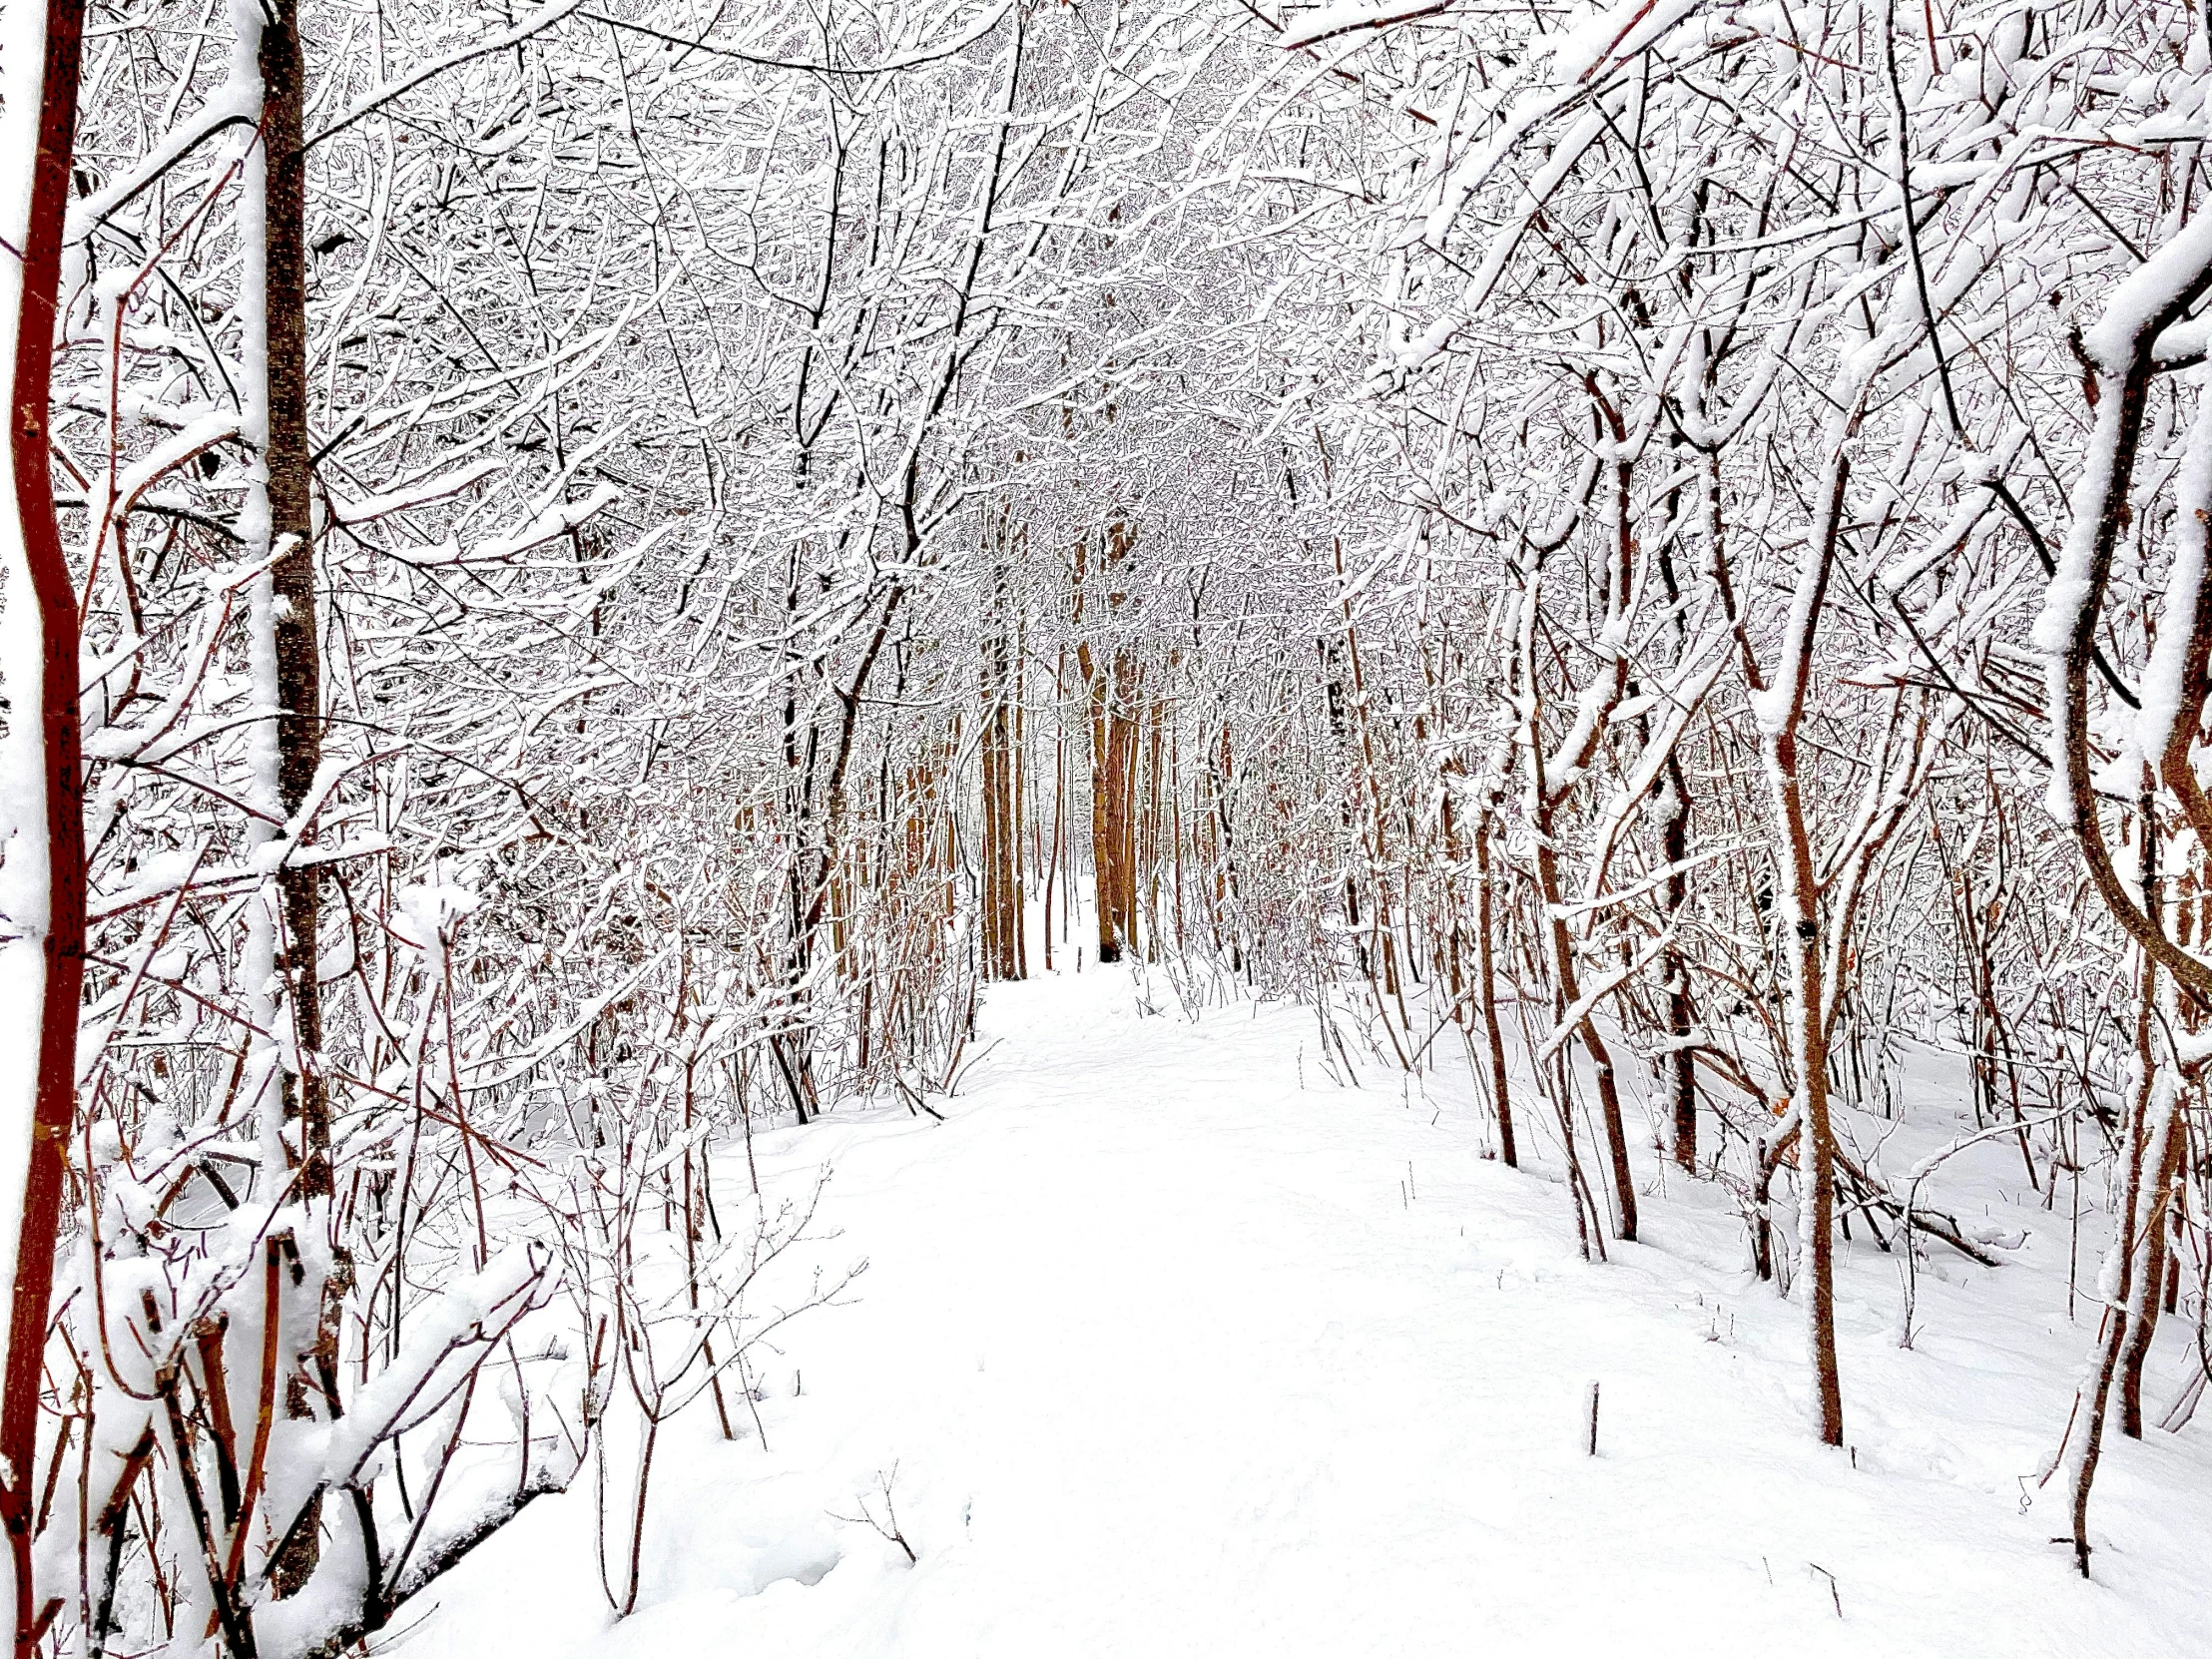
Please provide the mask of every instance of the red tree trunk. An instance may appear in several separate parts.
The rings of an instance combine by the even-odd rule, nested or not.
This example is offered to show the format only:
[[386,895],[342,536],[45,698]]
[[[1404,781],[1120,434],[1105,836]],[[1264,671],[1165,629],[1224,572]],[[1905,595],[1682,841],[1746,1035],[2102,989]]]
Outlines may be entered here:
[[[86,885],[78,693],[79,645],[76,599],[56,520],[49,453],[49,379],[72,157],[82,39],[82,0],[48,0],[35,158],[23,237],[7,433],[12,455],[13,511],[30,592],[9,594],[9,604],[33,603],[39,626],[38,737],[42,758],[47,873],[33,1122],[7,1125],[6,1134],[25,1133],[23,1184],[13,1261],[0,1439],[0,1492],[14,1582],[15,1653],[28,1659],[39,1623],[31,1579],[31,1527],[40,1388],[67,1143],[75,1113],[75,1049],[85,950]],[[10,664],[19,712],[27,702],[27,664]],[[25,824],[18,832],[34,836],[39,827]]]

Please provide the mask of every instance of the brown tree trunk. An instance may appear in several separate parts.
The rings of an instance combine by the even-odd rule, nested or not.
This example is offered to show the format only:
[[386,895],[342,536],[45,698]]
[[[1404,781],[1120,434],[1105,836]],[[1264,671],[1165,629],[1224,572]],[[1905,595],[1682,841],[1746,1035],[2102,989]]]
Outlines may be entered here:
[[1118,848],[1113,813],[1115,770],[1112,763],[1109,686],[1086,642],[1079,647],[1079,661],[1086,679],[1090,767],[1090,796],[1094,909],[1097,929],[1097,958],[1102,964],[1119,961],[1123,942],[1117,924]]
[[1513,1122],[1507,1086],[1506,1060],[1496,1001],[1496,980],[1493,942],[1497,919],[1494,901],[1494,879],[1490,847],[1491,815],[1485,812],[1477,823],[1475,837],[1477,911],[1476,915],[1478,992],[1489,1068],[1490,1089],[1498,1129],[1500,1157],[1508,1167],[1518,1167]]
[[984,722],[980,746],[983,778],[982,892],[982,934],[985,976],[996,981],[1022,978],[1022,829],[1013,715],[1008,701],[1007,644],[999,637],[985,647]]
[[1836,1180],[1830,1107],[1829,1050],[1819,916],[1820,890],[1797,766],[1796,719],[1766,738],[1770,784],[1784,840],[1782,877],[1791,895],[1786,942],[1792,965],[1791,992],[1787,1009],[1789,1059],[1795,1071],[1804,1145],[1801,1229],[1808,1276],[1809,1345],[1815,1375],[1819,1433],[1826,1444],[1843,1444],[1842,1408],[1835,1339],[1833,1269]]
[[1247,966],[1243,940],[1238,928],[1241,897],[1236,857],[1236,839],[1229,793],[1235,773],[1235,752],[1230,724],[1225,718],[1220,727],[1218,750],[1209,751],[1208,793],[1212,810],[1211,834],[1217,843],[1215,872],[1210,891],[1217,935],[1226,939],[1231,969],[1234,974],[1245,974]]
[[[312,453],[308,431],[304,108],[305,78],[296,0],[271,0],[257,46],[263,94],[261,141],[265,150],[262,240],[265,400],[263,450],[273,564],[271,572],[277,711],[276,726],[277,800],[289,834],[302,844],[311,838],[305,819],[321,757],[320,663],[312,526]],[[310,1203],[330,1200],[334,1191],[318,977],[319,867],[292,855],[276,873],[282,923],[280,963],[297,1073],[285,1079],[301,1139],[296,1194]],[[286,1414],[310,1416],[309,1394],[319,1387],[334,1415],[339,1314],[351,1264],[339,1250],[322,1300],[307,1375],[293,1377],[287,1387]],[[319,1528],[312,1509],[271,1568],[272,1594],[292,1594],[310,1578],[319,1556]]]
[[1054,787],[1050,848],[1042,860],[1044,879],[1042,929],[1044,971],[1052,972],[1053,900],[1061,866],[1066,787],[1065,725],[1062,688],[1064,683],[1065,652],[1064,645],[1055,663],[1054,686]]
[[1146,960],[1158,961],[1162,950],[1162,930],[1159,917],[1159,880],[1162,864],[1167,860],[1162,843],[1167,816],[1163,810],[1165,702],[1156,696],[1149,705],[1145,722],[1145,789],[1141,848],[1132,863],[1132,872],[1142,869]]
[[2135,1315],[2154,1303],[2154,1288],[2140,1283],[2144,1242],[2141,1235],[2155,1174],[2166,1167],[2170,1143],[2180,1140],[2173,1120],[2178,1115],[2171,1101],[2160,1112],[2153,1052],[2152,1013],[2155,1003],[2156,965],[2146,957],[2141,970],[2134,1047],[2139,1080],[2129,1104],[2126,1179],[2107,1268],[2116,1293],[2103,1310],[2086,1377],[2077,1391],[2062,1450],[2077,1568],[2084,1578],[2089,1575],[2088,1507],[2114,1383],[2120,1369]]
[[[1116,641],[1109,664],[1101,664],[1088,638],[1078,643],[1078,663],[1088,691],[1091,768],[1092,845],[1099,962],[1113,963],[1134,946],[1136,892],[1135,796],[1139,734],[1137,668],[1128,647]],[[1118,518],[1108,525],[1104,564],[1109,583],[1107,610],[1109,622],[1119,614],[1128,596],[1117,580],[1134,540],[1134,531]],[[1075,619],[1081,624],[1084,607],[1085,544],[1078,542],[1075,554]]]
[[1117,650],[1113,661],[1112,690],[1108,712],[1108,830],[1112,844],[1111,868],[1113,876],[1111,895],[1116,935],[1124,952],[1138,949],[1136,904],[1137,884],[1137,769],[1142,725],[1136,710],[1137,673],[1127,650]]
[[[1631,1243],[1638,1237],[1639,1217],[1615,1065],[1595,1021],[1594,1010],[1582,1014],[1575,1033],[1590,1059],[1598,1093],[1601,1119],[1616,1202],[1615,1231],[1617,1237]],[[1561,903],[1555,856],[1551,851],[1547,826],[1540,833],[1536,857],[1538,876],[1549,923],[1553,972],[1562,1013],[1580,1001],[1582,992],[1574,958],[1574,943],[1570,925],[1556,913]]]
[[[1537,582],[1532,573],[1524,596],[1519,647],[1519,671],[1529,712],[1521,735],[1526,754],[1526,806],[1534,841],[1535,897],[1542,909],[1542,934],[1549,949],[1552,984],[1560,1020],[1580,1003],[1582,995],[1573,931],[1565,915],[1550,792],[1534,687],[1538,684],[1534,649]],[[1615,1234],[1632,1243],[1638,1236],[1639,1217],[1615,1067],[1590,1007],[1579,1014],[1574,1033],[1590,1060],[1596,1083],[1615,1200]],[[1571,1137],[1572,1125],[1566,1109],[1568,1066],[1564,1048],[1560,1049],[1562,1136]]]
[[[275,643],[279,711],[276,726],[278,800],[288,822],[305,808],[321,758],[320,666],[311,515],[312,457],[307,424],[308,384],[305,248],[304,68],[297,24],[297,0],[275,0],[260,37],[259,62],[264,88],[262,141],[267,154],[263,228],[267,429],[264,452],[273,549],[282,549],[272,569]],[[288,859],[276,874],[284,925],[283,964],[299,1066],[296,1101],[301,1137],[300,1196],[312,1199],[332,1193],[326,1080],[321,1067],[321,1015],[317,977],[319,878],[317,865]]]
[[1092,761],[1092,836],[1099,961],[1109,963],[1120,960],[1125,950],[1134,949],[1134,802],[1137,723],[1127,712],[1122,699],[1135,678],[1126,652],[1116,651],[1110,670],[1093,675],[1091,713]]
[[1010,753],[1006,770],[1009,801],[1007,829],[1010,857],[1010,958],[1013,978],[1026,978],[1026,897],[1023,841],[1034,833],[1030,827],[1037,815],[1032,802],[1033,784],[1029,772],[1026,721],[1026,650],[1018,630],[1012,645],[1013,689],[1009,720]]
[[2167,1274],[2171,1215],[2179,1196],[2179,1180],[2184,1167],[2187,1136],[2178,1112],[2165,1134],[2159,1168],[2148,1172],[2133,1224],[2144,1260],[2124,1347],[2119,1358],[2120,1425],[2123,1435],[2140,1440],[2143,1430],[2141,1391],[2144,1366],[2158,1325]]

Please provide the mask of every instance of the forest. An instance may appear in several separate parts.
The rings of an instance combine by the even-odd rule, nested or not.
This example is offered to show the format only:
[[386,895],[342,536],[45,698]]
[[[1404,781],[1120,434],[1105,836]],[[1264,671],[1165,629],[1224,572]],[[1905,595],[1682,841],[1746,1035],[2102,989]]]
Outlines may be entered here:
[[10,465],[0,536],[0,1513],[16,1659],[611,1659],[676,1646],[799,1656],[1512,1654],[2175,1655],[2212,1650],[2199,1596],[2212,1502],[2212,3],[2137,0],[0,0],[0,323]]

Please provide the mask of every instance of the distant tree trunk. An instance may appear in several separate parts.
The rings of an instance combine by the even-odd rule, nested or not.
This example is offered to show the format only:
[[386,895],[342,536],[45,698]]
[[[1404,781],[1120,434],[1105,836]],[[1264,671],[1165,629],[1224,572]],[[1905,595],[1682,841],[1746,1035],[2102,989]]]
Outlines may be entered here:
[[1030,772],[1026,716],[1026,633],[1017,614],[1016,634],[1012,643],[1013,690],[1009,719],[1010,756],[1006,771],[1010,805],[1007,830],[1010,852],[1010,928],[1014,977],[1026,978],[1026,902],[1024,840],[1034,837],[1033,823],[1038,815],[1033,801],[1034,787]]
[[2118,1360],[2122,1434],[2139,1440],[2144,1432],[2141,1395],[2143,1370],[2158,1324],[2168,1265],[2170,1218],[2177,1204],[2187,1144],[2187,1124],[2178,1109],[2169,1109],[2162,1127],[2162,1145],[2153,1148],[2152,1155],[2164,1154],[2147,1174],[2132,1226],[2143,1262],[2132,1291],[2126,1341]]
[[[1695,1022],[1686,959],[1679,947],[1670,944],[1659,956],[1666,1001],[1669,1048],[1664,1061],[1667,1112],[1672,1128],[1672,1157],[1684,1171],[1696,1171],[1698,1140],[1695,1058],[1690,1041]],[[1688,858],[1690,811],[1686,778],[1677,753],[1667,755],[1665,815],[1661,823],[1661,856],[1673,868],[1664,885],[1664,902],[1670,923],[1678,927],[1687,898],[1687,872],[1681,866]]]
[[[1543,910],[1542,933],[1548,948],[1557,1017],[1561,1020],[1581,1005],[1582,991],[1576,957],[1576,939],[1565,910],[1554,816],[1554,797],[1547,778],[1537,695],[1525,693],[1527,713],[1521,737],[1525,760],[1524,808],[1534,840],[1535,895]],[[1597,1091],[1615,1198],[1615,1234],[1632,1243],[1638,1236],[1639,1215],[1614,1062],[1596,1023],[1594,1008],[1584,1007],[1576,1018],[1575,1035],[1589,1057]],[[1518,647],[1520,683],[1528,689],[1540,686],[1535,647],[1539,574],[1532,561],[1522,604]],[[1566,1094],[1561,1092],[1562,1133],[1571,1135],[1571,1123],[1564,1115]],[[1562,1092],[1567,1074],[1562,1068]]]
[[[0,1516],[8,1535],[16,1659],[29,1659],[37,1648],[32,1558],[39,1402],[68,1142],[75,1115],[77,1030],[84,969],[86,912],[77,600],[56,521],[50,458],[50,376],[76,118],[82,42],[82,0],[48,0],[43,22],[43,54],[33,156],[0,156],[0,165],[31,170],[26,220],[0,228],[18,253],[6,261],[17,273],[8,405],[13,521],[8,531],[9,608],[28,606],[34,619],[10,623],[19,640],[38,635],[37,680],[27,660],[15,663],[7,689],[14,709],[10,748],[35,748],[44,822],[22,822],[10,860],[43,875],[42,915],[9,917],[24,934],[4,947],[8,953],[38,951],[39,966],[15,980],[38,985],[37,1002],[8,1023],[37,1021],[31,1119],[5,1126],[17,1145],[5,1163],[21,1172],[20,1191],[0,1193],[0,1202],[16,1201],[9,1311],[0,1423]],[[40,35],[32,27],[17,27],[10,49],[41,50]],[[31,128],[27,110],[10,123],[18,135]],[[0,1062],[15,1068],[31,1057],[19,1049]]]
[[1179,959],[1188,955],[1185,907],[1185,832],[1180,758],[1181,727],[1177,725],[1171,737],[1167,753],[1169,814],[1168,842],[1171,852],[1170,880],[1174,923],[1174,948]]
[[1235,831],[1229,794],[1235,773],[1235,753],[1231,723],[1225,718],[1220,725],[1218,743],[1206,746],[1206,766],[1201,776],[1212,815],[1200,814],[1215,847],[1214,873],[1208,891],[1217,944],[1225,943],[1232,974],[1246,973],[1245,951],[1237,923],[1241,898],[1237,866]]
[[2146,1313],[2155,1306],[2157,1286],[2146,1282],[2148,1234],[2160,1225],[2151,1196],[2180,1138],[2174,1077],[2157,1062],[2154,1051],[2156,964],[2146,957],[2141,965],[2134,1048],[2138,1080],[2129,1103],[2123,1193],[2101,1278],[2113,1291],[2100,1317],[2098,1331],[2057,1463],[2044,1476],[2063,1467],[2078,1571],[2086,1578],[2089,1572],[2088,1507],[2115,1382],[2119,1378],[2131,1333],[2147,1324]]
[[[1133,885],[1135,870],[1142,869],[1146,960],[1160,960],[1163,940],[1159,908],[1160,870],[1167,860],[1163,838],[1167,818],[1163,805],[1166,711],[1165,700],[1155,695],[1148,704],[1144,725],[1144,768],[1146,781],[1141,843],[1132,864]],[[1136,894],[1131,892],[1133,914]]]
[[1796,1078],[1803,1137],[1805,1176],[1799,1202],[1809,1284],[1807,1304],[1809,1341],[1817,1391],[1819,1437],[1831,1445],[1843,1444],[1841,1389],[1835,1342],[1833,1252],[1836,1185],[1830,1104],[1829,1055],[1817,914],[1818,892],[1796,771],[1794,730],[1770,744],[1778,812],[1787,827],[1788,858],[1783,875],[1794,900],[1793,913],[1786,912],[1794,992],[1787,1009],[1789,1053]]
[[[1087,638],[1078,644],[1078,661],[1088,690],[1091,767],[1092,845],[1099,962],[1113,963],[1135,945],[1136,890],[1135,800],[1140,729],[1138,714],[1139,677],[1134,657],[1125,643],[1114,641],[1110,664],[1102,664]],[[1106,605],[1109,623],[1119,615],[1128,595],[1117,580],[1134,540],[1134,530],[1118,518],[1108,525],[1104,564],[1110,585]],[[1084,544],[1078,543],[1076,551],[1076,616],[1079,623],[1083,612]]]
[[[1589,1058],[1595,1079],[1616,1204],[1615,1229],[1616,1237],[1632,1243],[1638,1237],[1639,1215],[1624,1126],[1616,1068],[1607,1045],[1596,1026],[1594,1011],[1583,1011],[1575,1032]],[[1543,903],[1549,916],[1548,935],[1552,949],[1552,969],[1561,1017],[1580,1002],[1582,994],[1572,930],[1561,914],[1562,900],[1556,856],[1551,850],[1548,814],[1541,824],[1535,861]]]
[[1126,654],[1116,651],[1110,670],[1092,673],[1090,705],[1092,844],[1099,962],[1114,963],[1134,944],[1132,910],[1127,898],[1133,850],[1130,845],[1132,774],[1135,749],[1132,724],[1121,711],[1117,693],[1129,678]]
[[1492,815],[1486,810],[1480,817],[1475,830],[1477,969],[1478,992],[1489,1070],[1489,1083],[1498,1130],[1500,1158],[1509,1167],[1517,1167],[1517,1154],[1507,1080],[1506,1058],[1497,1007],[1494,936],[1498,921],[1494,899],[1494,878],[1491,852]]
[[[1360,861],[1355,849],[1365,846],[1350,793],[1340,797],[1339,814],[1345,843],[1344,870],[1342,889],[1346,924],[1363,977],[1373,982],[1375,971],[1372,953],[1362,928],[1362,910],[1356,871]],[[1324,636],[1316,642],[1323,672],[1325,700],[1332,738],[1349,765],[1350,749],[1350,696],[1342,670],[1343,646],[1338,638]]]
[[1054,785],[1051,833],[1048,853],[1041,859],[1044,876],[1042,930],[1043,967],[1046,972],[1052,971],[1053,902],[1061,867],[1066,788],[1066,753],[1063,690],[1065,675],[1065,646],[1055,661],[1053,746],[1054,752]]
[[[1114,932],[1122,952],[1137,950],[1137,777],[1141,724],[1137,711],[1138,677],[1130,652],[1118,647],[1113,660],[1106,720],[1107,834],[1110,851],[1109,901]],[[1104,925],[1102,919],[1101,960],[1107,960]]]
[[[1659,959],[1669,1045],[1662,1067],[1672,1158],[1683,1171],[1695,1173],[1698,1153],[1696,1061],[1691,1041],[1696,1016],[1689,985],[1688,961],[1678,942],[1670,942]],[[1690,846],[1691,809],[1688,778],[1680,758],[1679,740],[1667,749],[1661,805],[1660,833],[1662,859],[1671,867],[1662,894],[1670,937],[1679,939],[1688,893],[1687,860]],[[1665,494],[1665,521],[1653,556],[1672,619],[1675,659],[1678,667],[1692,646],[1675,559],[1676,533],[1687,528],[1678,444],[1669,442],[1676,459],[1676,482]]]
[[[1023,943],[1022,821],[1015,714],[1011,701],[1008,642],[1001,631],[984,646],[983,725],[980,744],[983,800],[982,830],[982,938],[985,976],[996,981],[1025,978]],[[1007,572],[1001,565],[995,580],[1002,625]]]
[[1809,1349],[1815,1378],[1817,1426],[1824,1443],[1843,1445],[1843,1420],[1834,1314],[1835,1145],[1830,1110],[1828,991],[1823,963],[1822,888],[1800,775],[1798,737],[1811,675],[1817,625],[1841,532],[1850,453],[1839,441],[1832,448],[1822,510],[1799,574],[1793,636],[1786,643],[1787,699],[1761,690],[1776,705],[1762,723],[1761,744],[1775,826],[1780,835],[1780,909],[1790,966],[1786,1043],[1795,1082],[1804,1150],[1800,1218],[1802,1244],[1809,1281],[1807,1303]]

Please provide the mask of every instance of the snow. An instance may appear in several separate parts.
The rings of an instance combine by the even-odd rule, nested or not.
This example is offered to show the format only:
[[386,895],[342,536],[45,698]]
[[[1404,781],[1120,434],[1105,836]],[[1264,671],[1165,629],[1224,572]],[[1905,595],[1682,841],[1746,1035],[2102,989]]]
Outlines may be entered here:
[[2200,405],[2176,479],[2177,495],[2173,537],[2174,551],[2158,633],[2140,684],[2135,747],[2145,765],[2160,768],[2182,715],[2190,653],[2199,630],[2197,621],[2206,576],[2207,527],[2212,524],[2212,401]]
[[[1861,1239],[1843,1246],[1837,1289],[1849,1450],[1827,1451],[1808,1433],[1801,1316],[1745,1271],[1742,1226],[1726,1193],[1638,1153],[1646,1240],[1584,1265],[1555,1176],[1485,1160],[1486,1124],[1458,1077],[1340,1090],[1323,1077],[1312,1011],[1242,1004],[1187,1020],[1164,985],[1097,968],[990,991],[972,1080],[942,1122],[843,1106],[818,1125],[757,1136],[765,1181],[796,1192],[831,1163],[821,1266],[871,1265],[846,1302],[792,1325],[758,1378],[767,1442],[720,1443],[709,1409],[680,1418],[661,1451],[638,1613],[613,1622],[597,1584],[590,1477],[535,1505],[404,1613],[379,1646],[418,1659],[614,1659],[696,1649],[773,1656],[1539,1654],[2168,1656],[2192,1650],[2211,1517],[2202,1439],[2109,1440],[2092,1516],[2094,1580],[2074,1576],[2056,1490],[2031,1503],[2096,1319],[2086,1293],[2066,1320],[2069,1256],[2087,1285],[2103,1236],[2071,1237],[2068,1194],[2050,1211],[2005,1202],[2020,1185],[2017,1148],[2001,1139],[1954,1151],[1917,1200],[2028,1238],[1996,1271],[1938,1254],[1921,1264],[1915,1348],[1898,1347],[1902,1264]],[[1932,1070],[1911,1080],[1916,1119],[1881,1151],[1902,1172],[1958,1134],[1955,1081]],[[2186,1378],[2181,1332],[2151,1358],[2153,1415]],[[744,1157],[724,1152],[722,1189],[743,1207]],[[1597,1456],[1584,1450],[1590,1383],[1601,1383]],[[915,1563],[882,1534],[884,1484]],[[1863,1151],[1889,1125],[1845,1114]],[[1545,1129],[1523,1101],[1524,1142]]]
[[378,86],[358,99],[343,113],[313,136],[316,143],[356,123],[372,111],[462,63],[516,46],[564,20],[580,8],[583,0],[551,0],[497,35],[473,42],[416,66],[398,80]]
[[527,1242],[509,1246],[481,1271],[444,1291],[411,1326],[403,1349],[358,1393],[347,1416],[330,1426],[318,1479],[336,1488],[355,1481],[395,1424],[412,1424],[427,1419],[466,1382],[470,1350],[489,1345],[514,1324],[542,1292],[550,1269],[541,1249]]
[[2100,319],[2083,333],[2083,350],[2108,375],[2127,373],[2142,337],[2169,321],[2175,309],[2201,290],[2212,264],[2212,215],[2199,215],[2176,233],[2115,287]]

